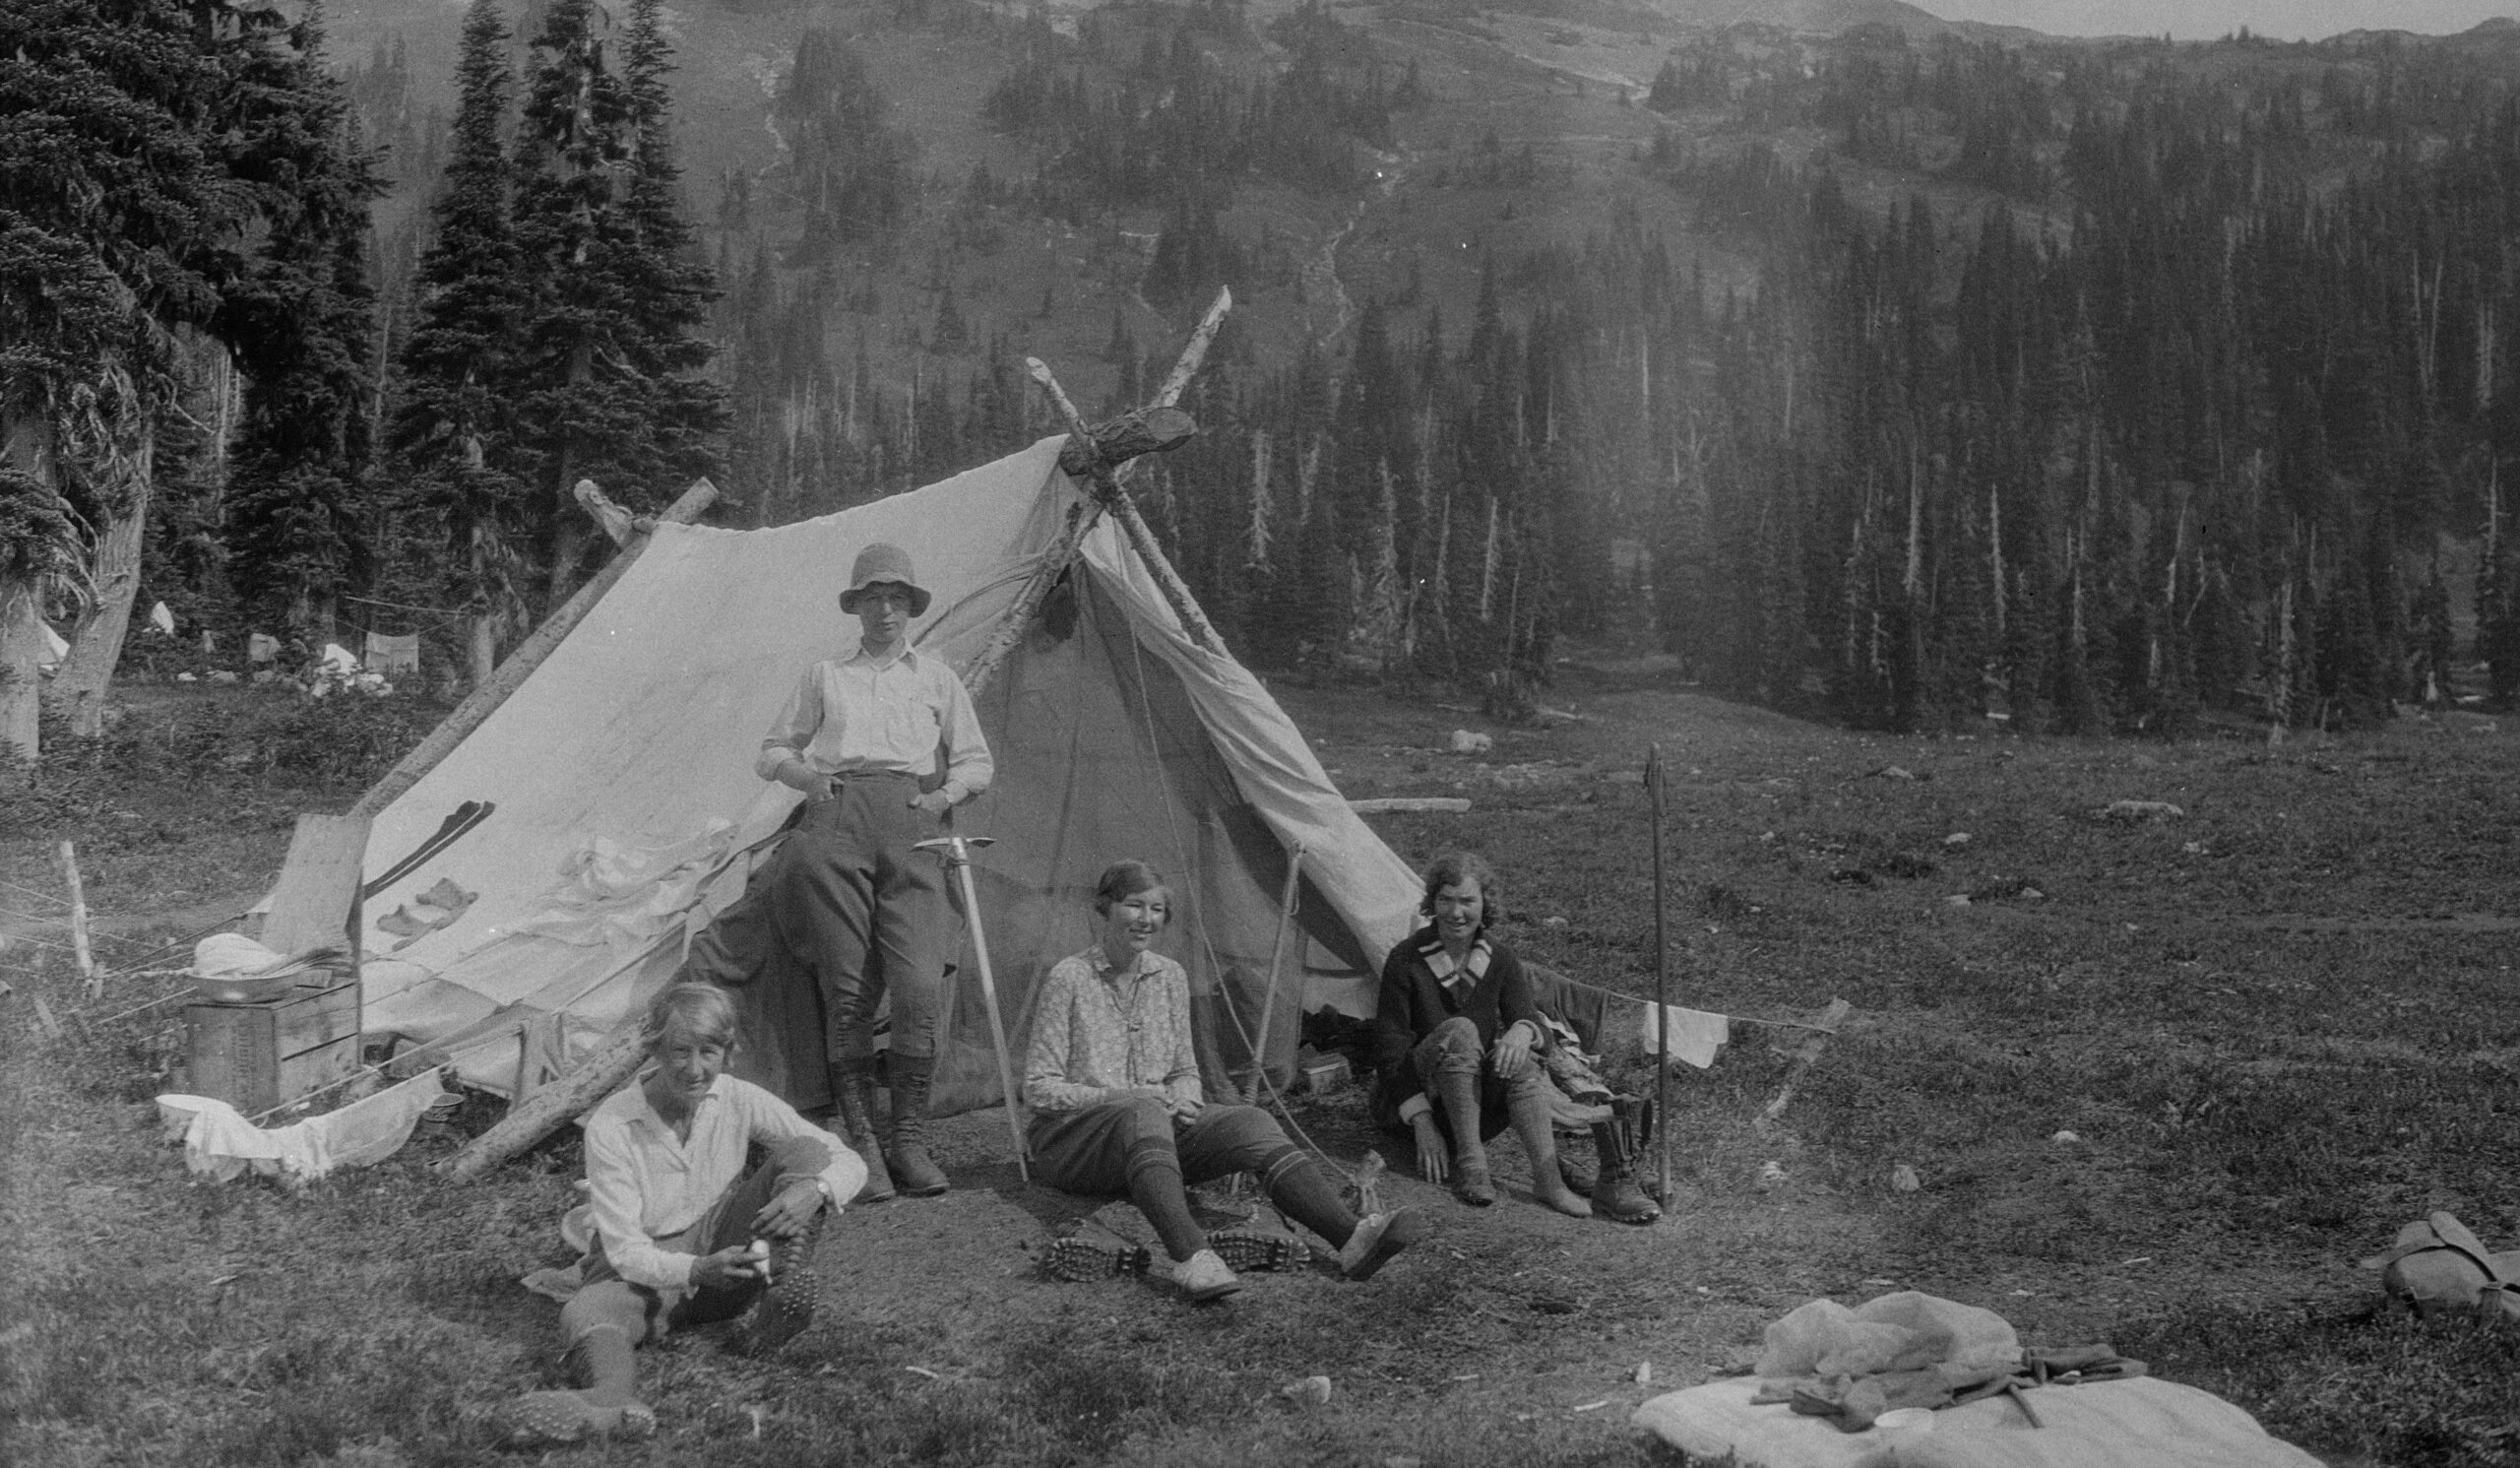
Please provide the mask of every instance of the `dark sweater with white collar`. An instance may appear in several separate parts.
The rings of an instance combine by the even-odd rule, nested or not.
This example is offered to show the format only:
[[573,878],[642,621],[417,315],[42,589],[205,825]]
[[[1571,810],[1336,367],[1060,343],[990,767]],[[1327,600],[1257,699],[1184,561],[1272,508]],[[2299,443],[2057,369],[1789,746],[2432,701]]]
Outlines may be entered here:
[[1465,964],[1455,967],[1431,925],[1392,949],[1381,972],[1374,1033],[1375,1063],[1386,1101],[1406,1114],[1418,1109],[1409,1104],[1425,1090],[1411,1060],[1411,1051],[1441,1023],[1456,1016],[1468,1017],[1477,1028],[1482,1053],[1492,1048],[1500,1031],[1517,1022],[1528,1022],[1537,1036],[1545,1035],[1525,972],[1512,950],[1489,938],[1482,927]]

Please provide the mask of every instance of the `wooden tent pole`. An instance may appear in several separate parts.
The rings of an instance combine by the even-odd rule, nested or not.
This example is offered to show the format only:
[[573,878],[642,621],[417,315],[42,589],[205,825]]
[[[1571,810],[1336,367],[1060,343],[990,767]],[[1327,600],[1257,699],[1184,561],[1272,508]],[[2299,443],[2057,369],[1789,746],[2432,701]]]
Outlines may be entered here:
[[[1186,586],[1164,553],[1126,492],[1107,469],[1100,464],[1099,455],[1091,476],[1096,498],[1116,517],[1131,544],[1148,567],[1186,632],[1205,650],[1222,656],[1226,649]],[[1082,444],[1092,444],[1095,435],[1045,363],[1037,358],[1027,358],[1028,373],[1045,390],[1070,425],[1072,437]]]
[[1252,1057],[1252,1072],[1258,1083],[1250,1093],[1255,1099],[1265,1094],[1270,1084],[1265,1071],[1285,951],[1297,907],[1302,861],[1306,848],[1299,839],[1293,845],[1289,856],[1289,867],[1279,912],[1259,1028]]
[[[1082,543],[1112,496],[1121,496],[1134,460],[1111,465],[1099,446],[1099,434],[1085,426],[1044,365],[1028,357],[1028,370],[1034,370],[1069,423],[1071,448],[1062,461],[1076,454],[1090,455],[1094,462],[1087,476],[1096,488],[1090,500],[1070,507],[1060,538],[1042,557],[992,635],[962,674],[968,693],[976,699],[1030,626],[1049,592],[1079,554]],[[1221,288],[1150,405],[1150,411],[1173,408],[1202,363],[1233,301],[1228,288]]]
[[402,796],[483,723],[588,614],[651,543],[655,523],[692,524],[717,498],[719,491],[707,479],[701,479],[652,521],[643,516],[614,557],[510,654],[489,678],[477,686],[433,732],[352,805],[350,815],[374,815]]
[[1059,540],[1043,554],[999,624],[962,675],[968,696],[977,700],[1034,621],[1048,594],[1079,553],[1083,541],[1102,511],[1099,500],[1086,500],[1070,505]]
[[506,1116],[435,1169],[447,1181],[472,1181],[500,1163],[530,1147],[574,1117],[604,1100],[635,1072],[649,1049],[643,1012],[624,1019],[608,1032],[593,1053],[561,1078],[524,1098],[513,1100]]
[[1203,361],[1207,351],[1232,305],[1230,288],[1222,288],[1194,330],[1174,367],[1162,384],[1152,406],[1166,408],[1174,406]]
[[1668,989],[1669,955],[1664,842],[1666,773],[1658,742],[1650,744],[1645,776],[1652,825],[1651,852],[1654,892],[1655,969],[1655,1004],[1657,1051],[1654,1126],[1661,1145],[1657,1186],[1658,1197],[1669,1207],[1675,1200],[1671,1173],[1670,1129],[1668,1095],[1670,1066],[1670,1012]]

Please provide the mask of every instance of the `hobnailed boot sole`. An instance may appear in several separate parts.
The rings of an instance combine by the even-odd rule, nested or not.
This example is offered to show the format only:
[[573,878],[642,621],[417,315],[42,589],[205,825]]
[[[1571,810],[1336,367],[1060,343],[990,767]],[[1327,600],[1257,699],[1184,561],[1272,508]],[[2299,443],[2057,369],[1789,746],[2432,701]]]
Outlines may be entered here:
[[646,1403],[634,1400],[617,1407],[597,1406],[580,1389],[528,1392],[503,1407],[495,1414],[503,1445],[514,1449],[570,1445],[592,1438],[617,1437],[634,1438],[654,1435],[658,1423]]
[[1053,1277],[1067,1282],[1084,1283],[1106,1278],[1145,1275],[1153,1264],[1150,1249],[1115,1239],[1098,1239],[1079,1234],[1053,1240],[1046,1253],[1045,1267]]
[[1253,1230],[1224,1230],[1209,1235],[1209,1245],[1229,1268],[1237,1272],[1261,1271],[1266,1272],[1288,1271],[1306,1267],[1311,1262],[1311,1250],[1303,1241],[1289,1235]]
[[815,1285],[812,1260],[823,1223],[823,1215],[819,1215],[798,1235],[771,1242],[770,1283],[754,1306],[748,1320],[731,1347],[735,1354],[748,1357],[765,1356],[779,1350],[810,1326],[815,1314]]

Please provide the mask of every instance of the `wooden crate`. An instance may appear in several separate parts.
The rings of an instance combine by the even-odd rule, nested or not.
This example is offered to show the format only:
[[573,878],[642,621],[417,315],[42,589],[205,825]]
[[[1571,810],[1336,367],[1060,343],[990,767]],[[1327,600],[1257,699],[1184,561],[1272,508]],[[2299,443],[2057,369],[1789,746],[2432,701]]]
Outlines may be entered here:
[[250,1118],[344,1077],[359,1066],[360,989],[355,978],[344,984],[328,974],[324,985],[302,987],[280,998],[247,1004],[197,1003],[187,1007],[188,1087],[193,1093],[227,1101]]
[[370,822],[367,816],[300,815],[287,857],[260,929],[259,939],[279,953],[292,955],[318,948],[342,948],[346,955],[340,970],[309,969],[306,983],[277,998],[250,1003],[197,1003],[186,1007],[190,1092],[228,1102],[251,1118],[347,1076],[359,1067],[362,1015],[358,961],[361,933],[361,863]]

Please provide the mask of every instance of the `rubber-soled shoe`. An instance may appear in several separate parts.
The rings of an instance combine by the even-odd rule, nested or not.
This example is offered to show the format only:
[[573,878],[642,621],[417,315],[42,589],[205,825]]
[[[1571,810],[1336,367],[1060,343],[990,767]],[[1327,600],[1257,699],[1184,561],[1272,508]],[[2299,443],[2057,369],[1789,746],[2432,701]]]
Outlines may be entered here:
[[1304,1268],[1311,1260],[1311,1248],[1301,1240],[1292,1235],[1261,1230],[1224,1230],[1209,1234],[1209,1244],[1229,1268],[1238,1271],[1287,1271]]
[[1240,1282],[1213,1248],[1201,1248],[1189,1258],[1172,1264],[1173,1279],[1187,1302],[1194,1304],[1207,1303],[1236,1292],[1241,1288]]
[[1129,1244],[1105,1233],[1084,1232],[1051,1241],[1044,1265],[1055,1278],[1070,1282],[1086,1282],[1118,1276],[1147,1274],[1153,1257],[1145,1246]]
[[1431,1235],[1433,1223],[1421,1209],[1408,1206],[1395,1211],[1371,1215],[1361,1221],[1339,1255],[1341,1274],[1353,1281],[1367,1280],[1400,1251]]

